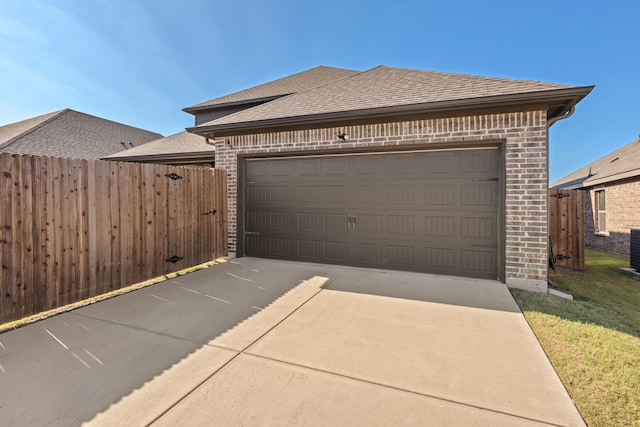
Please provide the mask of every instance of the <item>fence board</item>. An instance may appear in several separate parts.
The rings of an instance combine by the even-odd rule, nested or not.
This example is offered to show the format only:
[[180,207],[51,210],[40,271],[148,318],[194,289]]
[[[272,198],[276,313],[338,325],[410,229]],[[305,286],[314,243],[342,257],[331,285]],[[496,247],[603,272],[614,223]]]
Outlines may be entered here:
[[584,193],[580,190],[561,190],[556,189],[550,190],[549,217],[549,231],[553,244],[553,249],[556,256],[556,261],[557,265],[568,268],[578,270],[584,270],[585,266],[584,253]]
[[[5,322],[60,306],[226,255],[226,173],[222,170],[111,162],[0,154],[0,292],[0,323]],[[174,255],[183,258],[173,265],[165,260]],[[174,181],[164,175],[173,172],[183,177]],[[216,208],[216,215],[202,214]]]

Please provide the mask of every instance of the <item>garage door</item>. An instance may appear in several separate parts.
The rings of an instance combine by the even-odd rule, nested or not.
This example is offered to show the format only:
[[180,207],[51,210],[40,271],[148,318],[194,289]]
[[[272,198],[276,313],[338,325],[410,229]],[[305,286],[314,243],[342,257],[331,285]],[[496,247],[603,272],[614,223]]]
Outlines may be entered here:
[[500,157],[498,148],[407,152],[244,159],[243,213],[240,228],[245,254],[249,256],[392,269],[492,279],[499,279]]

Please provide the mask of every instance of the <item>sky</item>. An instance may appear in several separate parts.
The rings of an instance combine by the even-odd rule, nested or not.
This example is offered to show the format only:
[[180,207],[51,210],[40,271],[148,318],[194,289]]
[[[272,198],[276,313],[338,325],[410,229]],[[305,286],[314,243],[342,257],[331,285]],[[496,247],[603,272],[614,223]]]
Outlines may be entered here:
[[0,0],[0,126],[66,108],[72,109],[163,134],[167,136],[193,125],[193,117],[181,110],[186,107],[320,65],[365,70],[378,65],[539,81],[596,87],[578,106],[574,115],[553,125],[550,131],[550,182],[555,180],[636,139],[640,132],[640,35],[640,2],[629,0],[535,0],[397,0],[389,1],[367,0],[226,0]]

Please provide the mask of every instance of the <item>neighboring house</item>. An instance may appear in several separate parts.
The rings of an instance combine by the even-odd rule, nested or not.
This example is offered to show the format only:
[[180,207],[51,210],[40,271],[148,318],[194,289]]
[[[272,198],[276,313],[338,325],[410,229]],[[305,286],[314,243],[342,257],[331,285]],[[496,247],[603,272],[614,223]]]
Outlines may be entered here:
[[589,246],[629,256],[630,250],[630,229],[640,227],[640,152],[640,137],[636,140],[551,184],[551,188],[570,189],[580,189],[585,191],[585,243]]
[[157,163],[175,165],[203,165],[211,167],[215,166],[215,147],[213,141],[209,142],[207,138],[196,135],[187,131],[183,131],[166,137],[160,138],[136,147],[104,157],[105,160],[123,161],[149,163]]
[[0,152],[88,159],[99,159],[108,155],[131,148],[162,137],[162,135],[69,109],[58,111],[0,127]]
[[515,287],[547,291],[548,128],[555,122],[571,115],[576,104],[594,88],[379,66],[362,72],[328,67],[319,67],[184,109],[195,116],[196,127],[186,129],[215,143],[216,166],[228,171],[229,250],[239,255],[393,269],[499,280]]

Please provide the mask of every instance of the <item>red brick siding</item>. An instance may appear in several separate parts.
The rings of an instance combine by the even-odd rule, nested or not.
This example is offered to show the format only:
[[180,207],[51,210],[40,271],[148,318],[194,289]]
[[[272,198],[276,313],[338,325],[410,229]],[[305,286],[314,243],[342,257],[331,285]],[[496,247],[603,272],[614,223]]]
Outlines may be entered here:
[[[390,123],[350,126],[221,137],[216,139],[216,167],[228,170],[229,250],[236,251],[237,205],[237,155],[244,154],[271,153],[377,147],[405,146],[419,144],[469,142],[481,144],[485,141],[505,140],[506,175],[505,244],[506,255],[505,266],[506,283],[516,286],[546,288],[547,272],[547,220],[548,152],[546,111],[528,111],[445,118],[439,118]],[[336,137],[342,130],[350,136],[345,143]]]
[[[586,190],[588,193],[585,198],[585,245],[600,249],[629,256],[630,240],[630,229],[640,227],[640,177],[606,183],[604,187],[590,188]],[[596,191],[602,188],[605,190],[607,233],[596,233],[597,212],[595,212]]]

